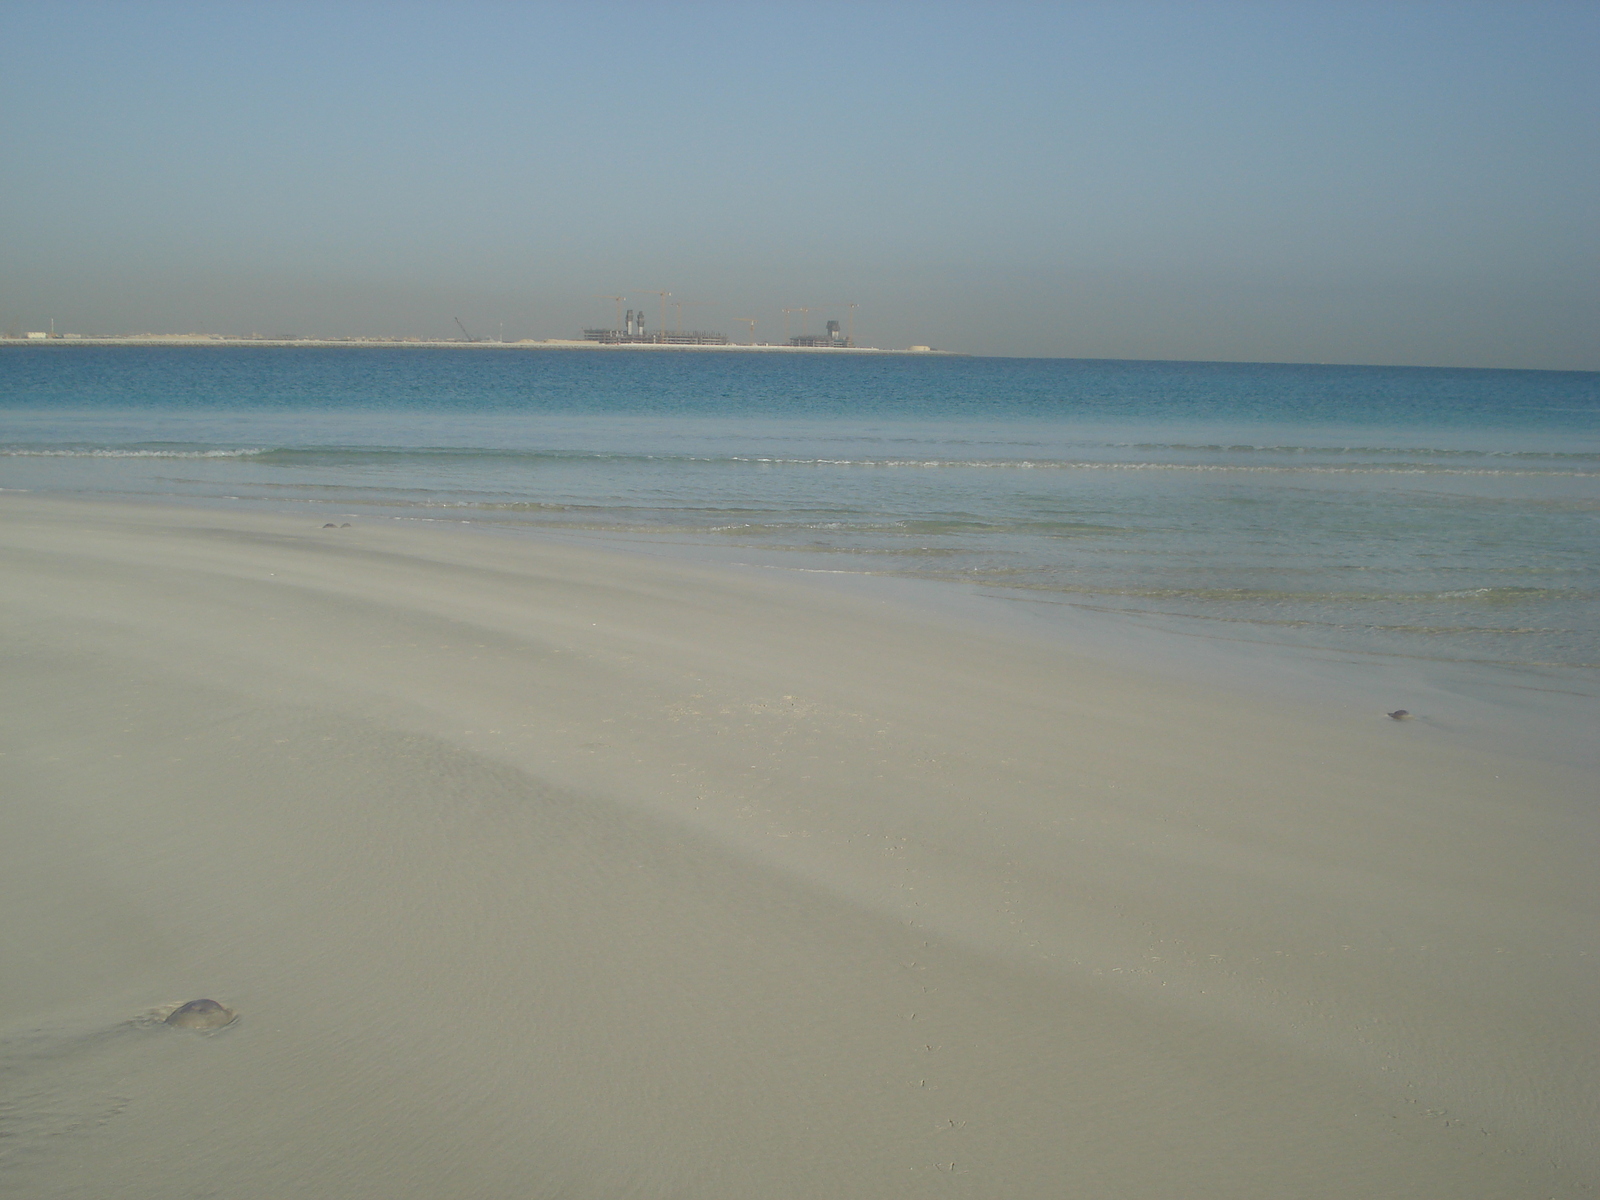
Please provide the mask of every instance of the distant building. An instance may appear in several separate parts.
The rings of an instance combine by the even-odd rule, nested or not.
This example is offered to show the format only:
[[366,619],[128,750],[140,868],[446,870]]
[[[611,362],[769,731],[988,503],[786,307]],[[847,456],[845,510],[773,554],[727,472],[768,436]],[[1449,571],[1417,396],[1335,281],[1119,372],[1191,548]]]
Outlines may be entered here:
[[592,328],[583,330],[583,340],[609,345],[729,345],[726,335],[703,331],[646,333],[644,325],[644,316],[642,312],[635,314],[630,310],[625,328],[621,330]]
[[49,338],[49,333],[42,331],[30,331],[25,333],[26,339],[34,339],[43,340]]
[[853,340],[844,334],[838,320],[829,320],[826,324],[826,332],[821,335],[798,335],[790,338],[789,345],[796,347],[820,347],[847,348],[855,346]]

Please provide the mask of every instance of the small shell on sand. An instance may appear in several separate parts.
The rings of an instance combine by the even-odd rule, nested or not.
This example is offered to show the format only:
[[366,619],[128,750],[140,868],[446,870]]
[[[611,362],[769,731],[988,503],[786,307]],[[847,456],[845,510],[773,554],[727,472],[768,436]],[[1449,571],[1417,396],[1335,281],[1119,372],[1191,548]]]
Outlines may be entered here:
[[1411,715],[1408,710],[1403,709],[1399,709],[1386,714],[1392,719],[1397,721],[1411,719]]
[[231,1023],[237,1016],[235,1011],[211,999],[196,999],[182,1005],[165,1018],[165,1023],[175,1027],[200,1030],[212,1030],[221,1028]]

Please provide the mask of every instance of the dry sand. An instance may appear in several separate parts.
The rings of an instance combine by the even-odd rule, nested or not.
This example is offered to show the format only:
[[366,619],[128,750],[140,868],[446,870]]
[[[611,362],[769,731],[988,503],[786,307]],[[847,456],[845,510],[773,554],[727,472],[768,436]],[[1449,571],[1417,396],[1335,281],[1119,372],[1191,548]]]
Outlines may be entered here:
[[[1451,744],[1425,721],[1390,722],[1391,696],[1356,714],[1230,695],[767,573],[718,570],[502,536],[388,525],[326,530],[309,518],[0,497],[0,895],[0,1193],[22,1197],[1108,1197],[1580,1197],[1598,1192],[1596,828],[1592,780],[1502,749]],[[238,1021],[212,1034],[160,1025],[172,1005],[202,996],[238,1009]]]

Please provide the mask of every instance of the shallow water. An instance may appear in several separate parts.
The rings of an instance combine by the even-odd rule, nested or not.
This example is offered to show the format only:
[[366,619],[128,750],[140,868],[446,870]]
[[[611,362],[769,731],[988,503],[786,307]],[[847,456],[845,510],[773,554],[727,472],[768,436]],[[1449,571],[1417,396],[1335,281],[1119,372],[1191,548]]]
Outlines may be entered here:
[[1117,613],[1203,637],[1430,661],[1575,670],[1586,676],[1600,655],[1600,374],[1574,373],[953,358],[490,350],[75,347],[0,349],[0,487],[229,503],[330,516],[475,522],[777,565],[978,585],[993,595]]

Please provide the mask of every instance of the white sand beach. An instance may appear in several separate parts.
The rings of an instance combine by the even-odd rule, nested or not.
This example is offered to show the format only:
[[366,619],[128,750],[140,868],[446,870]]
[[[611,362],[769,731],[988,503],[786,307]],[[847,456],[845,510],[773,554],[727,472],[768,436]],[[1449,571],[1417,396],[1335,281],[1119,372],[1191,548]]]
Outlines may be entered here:
[[[230,511],[0,496],[0,895],[0,1194],[34,1198],[725,1197],[1424,1198],[1587,1197],[1600,1191],[1595,781],[1510,745],[1462,745],[1420,719],[1390,721],[1386,695],[1361,712],[1205,686],[780,573],[706,567],[509,535]],[[238,1021],[212,1034],[160,1025],[170,1006],[203,996],[237,1009]]]

